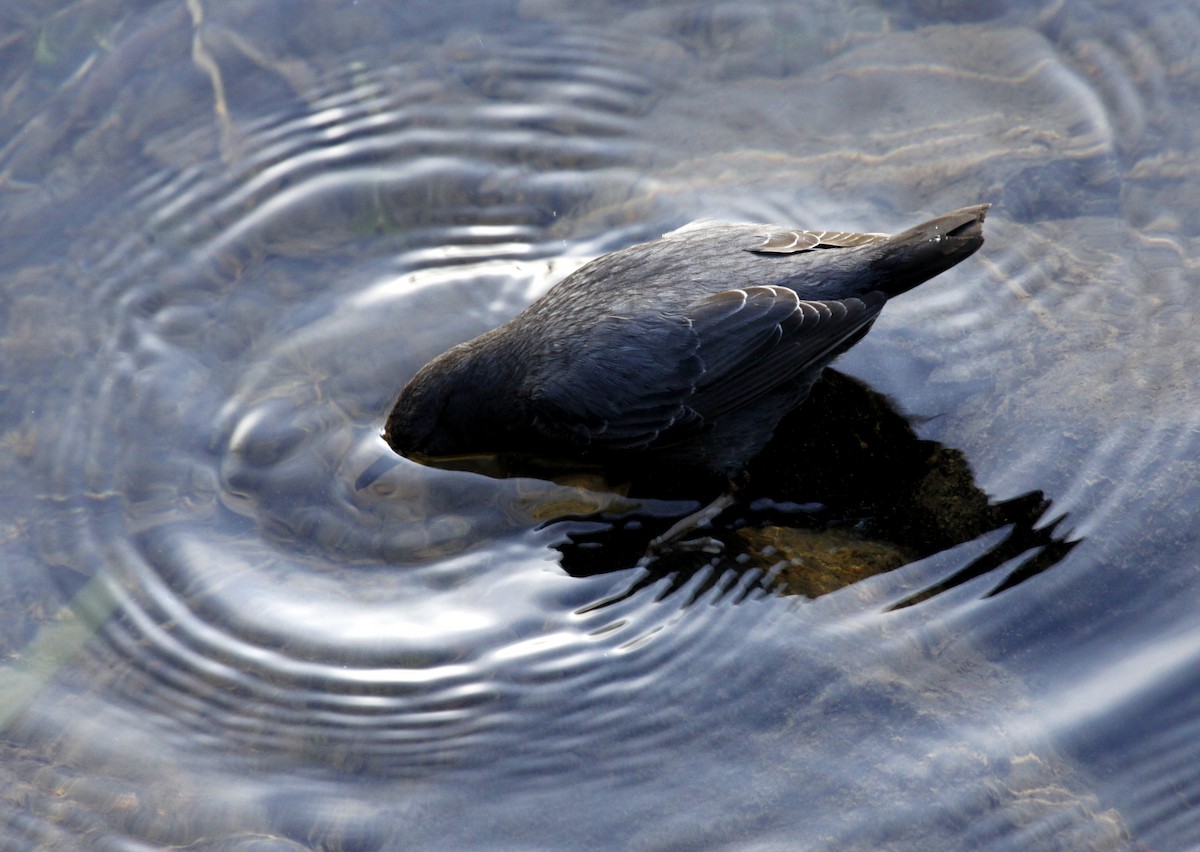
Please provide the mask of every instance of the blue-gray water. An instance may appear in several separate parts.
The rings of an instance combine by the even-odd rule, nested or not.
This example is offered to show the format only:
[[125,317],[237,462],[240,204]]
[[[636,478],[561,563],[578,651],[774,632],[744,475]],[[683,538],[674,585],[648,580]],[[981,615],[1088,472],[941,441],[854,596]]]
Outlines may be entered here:
[[[1200,405],[1197,248],[1200,231],[1200,12],[1191,2],[842,2],[691,4],[268,2],[95,2],[0,11],[0,444],[3,568],[0,578],[0,836],[9,849],[328,849],[749,846],[771,848],[1184,848],[1200,844]],[[986,245],[972,260],[897,300],[839,368],[887,396],[922,438],[961,453],[993,504],[1041,492],[1043,538],[1000,552],[1005,526],[814,598],[756,585],[759,575],[719,556],[692,574],[659,577],[616,554],[601,572],[564,569],[565,517],[621,503],[615,496],[529,478],[498,479],[401,462],[364,488],[359,477],[388,452],[378,433],[400,386],[429,357],[504,320],[586,258],[706,216],[836,229],[896,230],[932,213],[990,200]],[[984,554],[1007,554],[981,576],[946,584]]]

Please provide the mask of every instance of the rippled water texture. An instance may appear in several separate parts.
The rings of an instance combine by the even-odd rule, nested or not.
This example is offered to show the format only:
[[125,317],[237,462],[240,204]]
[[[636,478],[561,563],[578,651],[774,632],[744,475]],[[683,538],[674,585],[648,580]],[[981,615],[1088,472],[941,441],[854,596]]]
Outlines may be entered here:
[[[343,849],[743,845],[826,848],[1182,848],[1200,843],[1198,750],[1200,351],[1196,344],[1200,15],[1191,3],[1048,2],[668,5],[364,3],[122,3],[100,0],[8,12],[0,41],[0,222],[5,570],[0,576],[0,825],[13,848]],[[589,481],[507,477],[388,463],[379,429],[401,385],[428,358],[505,320],[587,258],[705,216],[843,229],[896,230],[938,211],[992,201],[982,252],[890,305],[868,338],[840,362],[924,463],[944,471],[900,502],[921,512],[921,546],[865,540],[864,525],[745,533],[744,551],[645,564],[608,534],[684,513],[695,505],[621,497]],[[850,434],[877,434],[876,409],[854,408]],[[823,451],[818,445],[779,463],[805,471]]]

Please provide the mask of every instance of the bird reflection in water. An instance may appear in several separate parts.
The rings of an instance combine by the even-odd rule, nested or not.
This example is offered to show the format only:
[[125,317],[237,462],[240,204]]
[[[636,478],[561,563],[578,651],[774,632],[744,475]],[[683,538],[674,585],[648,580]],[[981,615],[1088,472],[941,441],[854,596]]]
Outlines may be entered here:
[[[885,397],[857,380],[828,368],[803,405],[786,417],[762,454],[750,465],[746,485],[738,500],[701,530],[703,545],[696,547],[693,539],[655,550],[650,543],[696,504],[647,500],[628,513],[613,510],[547,522],[562,530],[564,539],[558,546],[564,570],[577,577],[623,570],[640,561],[645,572],[624,591],[594,606],[610,605],[667,580],[658,595],[663,598],[686,591],[691,602],[713,593],[738,600],[765,593],[815,597],[1008,528],[988,549],[934,585],[916,590],[892,608],[906,607],[993,572],[1000,572],[985,594],[991,596],[1039,574],[1063,559],[1079,543],[1063,529],[1065,516],[1050,517],[1051,503],[1038,491],[994,502],[974,483],[972,472],[962,452],[919,437]],[[626,485],[631,498],[643,493],[662,494],[665,484],[649,471]],[[710,495],[692,493],[700,501]]]

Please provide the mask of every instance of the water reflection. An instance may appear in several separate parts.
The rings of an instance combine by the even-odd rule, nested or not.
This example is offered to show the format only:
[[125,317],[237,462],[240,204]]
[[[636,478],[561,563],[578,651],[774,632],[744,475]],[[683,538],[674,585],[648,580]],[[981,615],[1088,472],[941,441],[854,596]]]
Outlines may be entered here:
[[[567,542],[558,546],[565,571],[577,577],[622,570],[639,560],[648,570],[622,594],[626,597],[669,578],[666,595],[688,585],[694,574],[705,570],[708,579],[692,591],[698,598],[714,588],[737,591],[742,598],[757,590],[814,597],[982,537],[996,529],[1009,528],[1003,539],[934,587],[914,593],[895,606],[907,606],[991,572],[1011,561],[988,595],[1007,589],[1055,565],[1079,542],[1059,533],[1065,517],[1047,519],[1052,504],[1039,491],[994,503],[977,487],[962,453],[920,438],[884,396],[836,370],[828,370],[804,405],[787,418],[763,454],[752,464],[748,482],[736,503],[681,540],[656,548],[652,543],[699,504],[652,501],[631,510],[612,510],[581,518],[578,532],[567,527]],[[627,485],[630,496],[680,489],[679,482],[663,483],[650,474]]]

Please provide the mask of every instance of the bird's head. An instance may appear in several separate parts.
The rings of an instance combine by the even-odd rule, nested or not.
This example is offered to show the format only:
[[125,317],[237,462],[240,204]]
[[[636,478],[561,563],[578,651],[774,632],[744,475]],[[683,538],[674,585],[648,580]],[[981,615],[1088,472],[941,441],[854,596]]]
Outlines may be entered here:
[[486,336],[455,347],[427,364],[407,383],[390,413],[383,438],[396,452],[408,457],[438,458],[448,456],[497,452],[504,450],[504,422],[516,412],[515,390],[507,379],[501,358],[484,344]]

